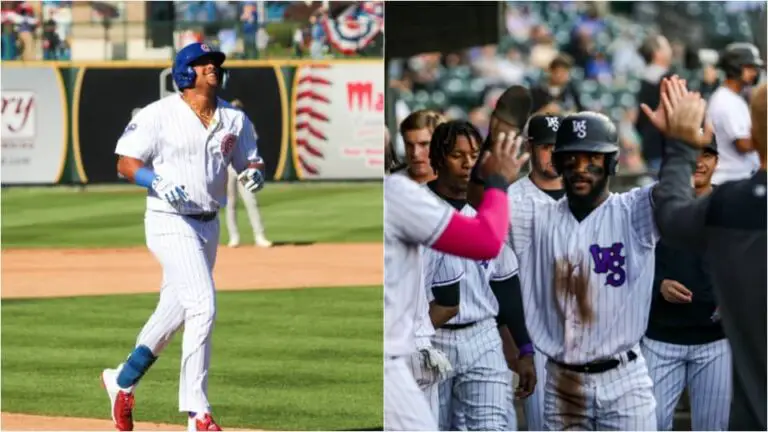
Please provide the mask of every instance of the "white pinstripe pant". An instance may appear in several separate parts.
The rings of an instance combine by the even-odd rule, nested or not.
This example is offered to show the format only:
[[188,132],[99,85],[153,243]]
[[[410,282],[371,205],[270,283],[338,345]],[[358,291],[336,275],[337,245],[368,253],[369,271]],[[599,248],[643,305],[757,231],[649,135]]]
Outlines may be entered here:
[[227,203],[225,209],[225,217],[229,240],[240,238],[236,218],[236,208],[238,192],[243,201],[255,238],[264,233],[264,229],[261,218],[256,197],[254,193],[248,192],[242,184],[237,179],[237,172],[229,165],[228,170],[227,195]]
[[[418,350],[409,357],[407,363],[415,379],[418,386],[423,393],[434,417],[435,425],[439,420],[439,399],[438,386],[441,379],[440,375],[437,370],[424,364],[424,358]],[[422,337],[417,337],[416,344],[418,349],[431,347],[431,343],[428,338]]]
[[551,361],[547,362],[547,380],[545,386],[544,415],[544,430],[619,430],[652,431],[657,429],[655,410],[656,404],[653,394],[652,383],[642,354],[638,345],[633,350],[638,356],[633,362],[626,362],[626,355],[622,354],[622,364],[614,369],[601,373],[586,374],[563,369]]
[[407,357],[399,357],[393,358],[387,357],[384,361],[384,430],[393,431],[437,431],[437,423],[424,395],[419,388],[409,367]]
[[[526,429],[530,431],[536,431],[543,430],[544,400],[546,377],[546,368],[547,358],[537,350],[534,356],[534,363],[537,381],[534,392],[524,401],[524,410],[526,422]],[[516,414],[514,402],[510,402],[510,410],[509,419],[516,419]],[[512,400],[514,400],[514,389],[512,389]]]
[[456,330],[438,329],[433,339],[433,345],[445,353],[454,368],[453,375],[439,384],[440,412],[440,430],[476,430],[509,430],[507,422],[509,395],[511,384],[511,376],[503,354],[502,344],[494,318],[489,318],[469,328]]
[[[159,301],[154,312],[144,326],[137,339],[137,345],[147,345],[157,357],[163,351],[177,330],[184,324],[179,392],[179,411],[211,412],[207,396],[208,378],[211,350],[211,338],[216,312],[214,279],[212,273],[215,264],[219,235],[219,218],[209,222],[200,222],[172,214],[150,211],[145,213],[145,228],[147,245],[163,268],[163,278]],[[204,243],[201,236],[208,240]]]
[[644,337],[642,343],[643,353],[647,360],[649,372],[654,385],[654,394],[658,404],[656,412],[659,430],[672,430],[675,409],[685,387],[688,386],[689,390],[692,419],[692,428],[697,431],[728,430],[729,417],[732,394],[732,363],[730,347],[727,339],[699,345],[679,345],[657,341]]

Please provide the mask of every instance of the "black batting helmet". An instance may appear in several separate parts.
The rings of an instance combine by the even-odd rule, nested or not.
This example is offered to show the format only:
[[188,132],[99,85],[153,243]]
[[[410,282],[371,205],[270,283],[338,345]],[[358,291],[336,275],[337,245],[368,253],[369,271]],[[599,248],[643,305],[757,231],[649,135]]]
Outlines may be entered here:
[[727,45],[719,57],[718,64],[719,68],[723,70],[728,78],[736,79],[740,79],[742,74],[742,68],[749,66],[753,66],[761,69],[764,65],[757,47],[750,43],[738,42]]
[[523,136],[531,145],[554,144],[556,140],[557,132],[564,117],[556,114],[535,114],[529,118],[523,130]]
[[619,149],[617,129],[612,120],[603,114],[592,112],[581,112],[564,117],[557,132],[555,146],[553,150],[555,169],[562,174],[558,154],[573,152],[602,153],[606,155],[606,171],[610,176],[616,173]]

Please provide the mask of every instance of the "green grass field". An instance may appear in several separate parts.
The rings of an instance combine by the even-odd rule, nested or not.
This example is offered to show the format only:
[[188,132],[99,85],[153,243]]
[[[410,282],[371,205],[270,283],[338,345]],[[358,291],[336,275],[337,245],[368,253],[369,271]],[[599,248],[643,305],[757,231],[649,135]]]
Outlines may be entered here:
[[[327,288],[319,289],[218,293],[218,321],[214,330],[212,364],[209,381],[210,398],[214,411],[223,426],[299,430],[305,429],[326,430],[369,428],[382,425],[382,311],[381,290],[373,288]],[[127,356],[135,341],[135,337],[157,301],[156,294],[34,300],[12,300],[2,302],[2,407],[3,411],[109,419],[108,400],[100,385],[99,374],[104,367],[113,367]],[[137,388],[136,420],[184,424],[184,416],[178,413],[178,375],[181,337],[179,333]]]
[[[8,188],[2,190],[2,247],[115,247],[144,245],[143,217],[145,206],[145,194],[141,187],[127,186],[103,188],[95,187],[83,192],[75,188]],[[335,184],[317,183],[313,184],[270,184],[258,194],[259,206],[267,236],[273,242],[382,242],[383,191],[380,183]],[[238,224],[243,244],[251,242],[253,238],[245,210],[239,201]],[[221,243],[228,241],[222,213],[221,230]]]
[[[213,355],[209,378],[210,398],[216,417],[224,427],[257,428],[272,430],[332,430],[374,428],[382,425],[382,296],[380,287],[218,292],[216,329],[213,338]],[[135,344],[135,338],[157,302],[157,294],[2,301],[2,411],[9,412],[109,419],[108,400],[99,383],[100,370],[122,362]],[[137,187],[97,187],[84,192],[69,188],[2,189],[2,242],[4,248],[144,246],[144,196]],[[380,184],[274,184],[259,194],[260,207],[270,240],[280,242],[380,242],[382,238],[382,192]],[[137,391],[136,420],[180,424],[187,420],[178,411],[178,375],[181,337],[180,333],[145,377]],[[251,239],[244,208],[239,208],[239,226],[244,242]]]

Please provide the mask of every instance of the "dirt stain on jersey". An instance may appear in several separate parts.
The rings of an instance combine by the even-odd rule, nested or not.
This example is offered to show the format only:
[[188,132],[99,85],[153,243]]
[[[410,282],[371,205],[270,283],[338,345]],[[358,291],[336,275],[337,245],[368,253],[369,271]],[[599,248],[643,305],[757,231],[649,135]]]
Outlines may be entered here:
[[553,420],[561,423],[555,425],[557,430],[583,430],[586,426],[586,421],[587,403],[584,388],[583,376],[579,373],[560,368],[558,366],[555,385],[556,399],[556,414]]
[[561,259],[556,261],[553,274],[554,280],[553,284],[557,300],[556,305],[561,318],[565,321],[565,312],[561,306],[570,304],[572,299],[575,301],[577,313],[580,320],[583,325],[590,325],[594,320],[594,310],[591,301],[589,286],[589,269],[582,264],[575,264],[566,259]]

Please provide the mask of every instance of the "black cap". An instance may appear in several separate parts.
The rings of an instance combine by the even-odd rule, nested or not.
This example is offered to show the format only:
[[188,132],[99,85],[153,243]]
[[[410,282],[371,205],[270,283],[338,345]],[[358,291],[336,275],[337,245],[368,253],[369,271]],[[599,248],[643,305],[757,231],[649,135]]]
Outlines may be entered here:
[[719,155],[718,147],[716,139],[713,133],[713,136],[712,141],[703,148],[703,151],[712,153],[715,155]]
[[564,117],[556,114],[537,114],[530,117],[523,131],[523,135],[530,143],[535,145],[540,144],[555,144],[558,129]]
[[522,86],[516,85],[507,89],[498,99],[492,115],[509,124],[522,129],[531,111],[532,103],[532,98],[528,89]]

